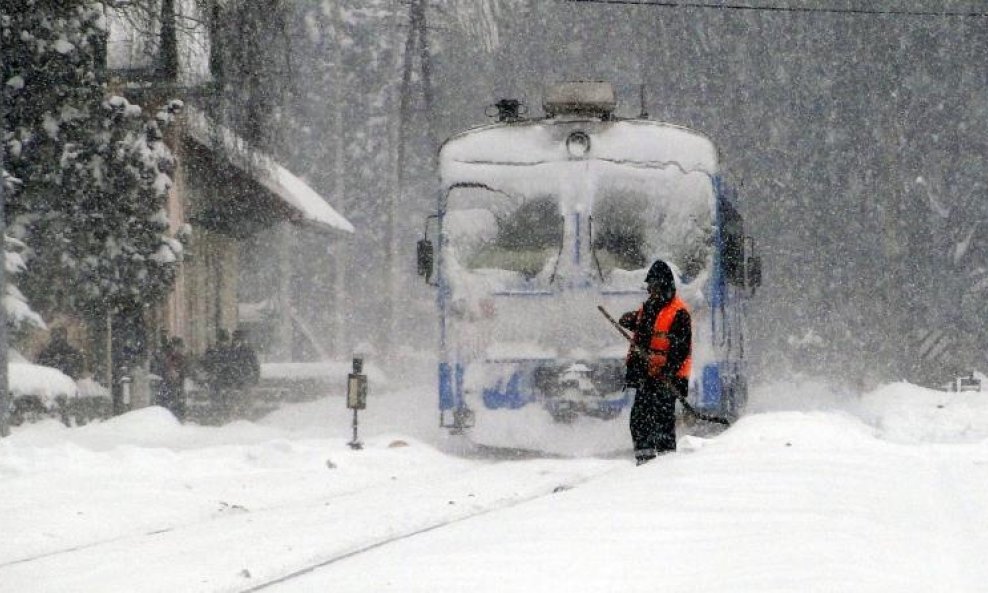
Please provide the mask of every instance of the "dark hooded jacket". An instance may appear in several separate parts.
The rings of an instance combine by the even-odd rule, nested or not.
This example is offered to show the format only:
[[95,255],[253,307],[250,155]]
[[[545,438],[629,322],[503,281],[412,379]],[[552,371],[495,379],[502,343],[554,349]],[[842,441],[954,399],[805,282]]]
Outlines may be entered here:
[[[657,261],[649,271],[646,282],[649,286],[649,297],[643,304],[643,313],[639,319],[636,311],[625,313],[620,320],[621,326],[634,332],[633,343],[642,351],[647,351],[658,314],[676,295],[675,282],[671,271],[664,262]],[[669,333],[670,347],[665,368],[677,370],[690,355],[692,338],[691,321],[689,313],[685,311],[679,311],[673,320]],[[645,357],[633,352],[628,361],[625,380],[628,387],[643,387],[648,377]],[[677,384],[681,391],[685,393],[683,386]]]

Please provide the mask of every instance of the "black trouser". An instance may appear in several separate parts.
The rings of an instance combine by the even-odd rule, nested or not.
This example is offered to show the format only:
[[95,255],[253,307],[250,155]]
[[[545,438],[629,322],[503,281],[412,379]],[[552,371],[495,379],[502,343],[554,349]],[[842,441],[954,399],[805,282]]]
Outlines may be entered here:
[[[673,386],[673,383],[646,380],[643,386],[637,389],[630,417],[630,429],[637,460],[648,459],[660,453],[676,450],[675,415],[676,389],[682,389],[682,385]],[[686,383],[680,380],[676,383]]]

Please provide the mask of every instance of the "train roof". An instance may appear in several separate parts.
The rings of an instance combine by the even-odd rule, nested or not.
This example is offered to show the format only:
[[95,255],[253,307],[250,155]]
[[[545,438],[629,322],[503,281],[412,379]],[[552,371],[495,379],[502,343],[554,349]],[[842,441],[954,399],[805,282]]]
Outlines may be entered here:
[[[453,170],[462,171],[461,165],[527,166],[568,161],[581,158],[624,164],[638,168],[660,168],[675,167],[687,172],[701,172],[712,176],[719,172],[719,155],[715,144],[700,132],[668,123],[636,119],[616,120],[547,118],[494,124],[468,130],[451,137],[440,148],[440,172],[444,183],[456,182]],[[567,148],[567,138],[576,131],[583,131],[590,137],[591,147],[584,157],[571,157]]]

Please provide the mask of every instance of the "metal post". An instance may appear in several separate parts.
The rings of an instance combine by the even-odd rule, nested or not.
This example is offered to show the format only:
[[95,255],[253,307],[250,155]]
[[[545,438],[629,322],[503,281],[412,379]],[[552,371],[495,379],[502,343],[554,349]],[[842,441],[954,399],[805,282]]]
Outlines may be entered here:
[[347,392],[347,407],[353,410],[353,420],[352,422],[353,434],[352,442],[348,443],[351,449],[357,450],[362,449],[363,445],[358,438],[358,410],[366,408],[367,384],[367,377],[362,372],[363,359],[359,357],[353,357],[353,371],[348,375]]
[[353,408],[352,433],[352,441],[348,445],[353,449],[359,450],[363,447],[358,438],[358,410]]

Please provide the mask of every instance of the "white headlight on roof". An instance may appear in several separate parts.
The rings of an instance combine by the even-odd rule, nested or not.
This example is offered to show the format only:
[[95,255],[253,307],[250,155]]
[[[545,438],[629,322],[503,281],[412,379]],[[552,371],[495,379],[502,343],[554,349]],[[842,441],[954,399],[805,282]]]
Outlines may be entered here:
[[570,134],[567,139],[566,142],[567,149],[570,155],[578,158],[583,157],[590,151],[590,138],[585,132],[577,131]]

